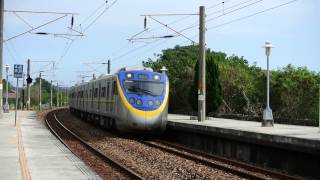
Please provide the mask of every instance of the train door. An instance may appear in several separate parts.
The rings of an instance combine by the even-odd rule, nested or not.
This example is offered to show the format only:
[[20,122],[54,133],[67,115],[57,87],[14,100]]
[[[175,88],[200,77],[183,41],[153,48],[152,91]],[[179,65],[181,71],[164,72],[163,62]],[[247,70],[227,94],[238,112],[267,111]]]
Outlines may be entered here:
[[101,101],[100,112],[104,114],[105,116],[106,112],[106,81],[104,81],[103,85],[102,83],[101,94]]
[[84,98],[84,86],[82,86],[81,94],[82,104],[82,111],[83,111],[85,107],[84,108],[85,103]]
[[90,109],[92,113],[93,111],[93,105],[94,101],[93,103],[94,99],[94,96],[93,98],[94,92],[94,83],[92,83],[92,87],[90,91],[91,93],[90,92],[91,96],[91,108]]
[[112,98],[113,96],[113,100],[112,107],[113,105],[112,111],[115,115],[117,112],[117,108],[116,110],[117,106],[117,102],[116,104],[117,100],[117,94],[118,96],[117,86],[116,79],[114,79],[113,82],[113,86],[112,90],[113,88],[113,93]]
[[85,102],[85,106],[84,106],[86,113],[88,110],[88,98],[89,100],[88,93],[88,86],[86,86],[86,93],[85,97],[86,95]]
[[107,88],[106,93],[106,98],[107,100],[106,103],[107,101],[106,106],[106,110],[107,114],[110,114],[110,85],[109,80],[107,80],[106,87]]
[[98,112],[99,111],[98,106],[99,102],[98,101],[98,95],[99,97],[98,90],[99,92],[98,87],[99,87],[97,83],[95,83],[94,90],[94,108],[95,112]]

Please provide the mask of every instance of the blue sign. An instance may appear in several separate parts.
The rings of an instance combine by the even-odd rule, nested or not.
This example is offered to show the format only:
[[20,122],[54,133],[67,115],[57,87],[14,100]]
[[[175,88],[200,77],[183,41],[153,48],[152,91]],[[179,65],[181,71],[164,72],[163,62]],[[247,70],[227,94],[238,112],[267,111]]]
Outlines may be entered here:
[[19,64],[14,64],[14,78],[22,78],[23,76],[23,65]]

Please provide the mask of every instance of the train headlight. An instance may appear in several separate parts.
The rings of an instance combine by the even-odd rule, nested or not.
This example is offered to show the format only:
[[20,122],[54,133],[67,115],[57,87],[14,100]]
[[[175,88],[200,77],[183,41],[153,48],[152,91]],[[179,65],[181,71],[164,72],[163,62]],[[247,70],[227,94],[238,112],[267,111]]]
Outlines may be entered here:
[[160,75],[153,75],[153,79],[156,80],[160,80]]
[[161,101],[160,100],[156,100],[155,103],[158,107],[161,103]]
[[149,100],[148,103],[149,106],[153,106],[154,102],[151,100]]
[[130,99],[129,97],[129,101],[131,104],[135,104],[135,99],[131,97]]
[[138,99],[136,102],[137,105],[142,105],[142,100]]
[[133,78],[133,74],[131,73],[126,73],[126,78],[129,79]]

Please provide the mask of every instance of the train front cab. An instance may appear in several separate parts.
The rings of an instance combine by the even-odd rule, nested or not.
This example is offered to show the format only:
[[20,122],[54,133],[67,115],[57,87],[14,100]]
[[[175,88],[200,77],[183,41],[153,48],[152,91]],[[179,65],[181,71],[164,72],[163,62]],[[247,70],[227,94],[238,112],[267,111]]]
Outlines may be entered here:
[[165,129],[167,121],[168,97],[169,91],[169,87],[167,75],[149,71],[119,71],[117,78],[117,83],[119,95],[120,102],[118,106],[118,113],[117,128],[121,131],[131,131],[135,132],[139,131],[150,132],[163,132]]

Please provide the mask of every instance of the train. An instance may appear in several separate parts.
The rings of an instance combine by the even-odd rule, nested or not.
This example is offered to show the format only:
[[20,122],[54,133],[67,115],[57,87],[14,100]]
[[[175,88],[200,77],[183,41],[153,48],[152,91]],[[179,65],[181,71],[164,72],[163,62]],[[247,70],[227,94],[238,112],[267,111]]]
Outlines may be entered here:
[[112,74],[103,75],[95,79],[72,86],[69,93],[69,108],[71,112],[77,115],[82,119],[92,122],[104,128],[112,128],[122,132],[136,132],[161,133],[165,131],[167,122],[168,112],[169,80],[165,72],[154,72],[151,68],[141,67],[125,67]]

